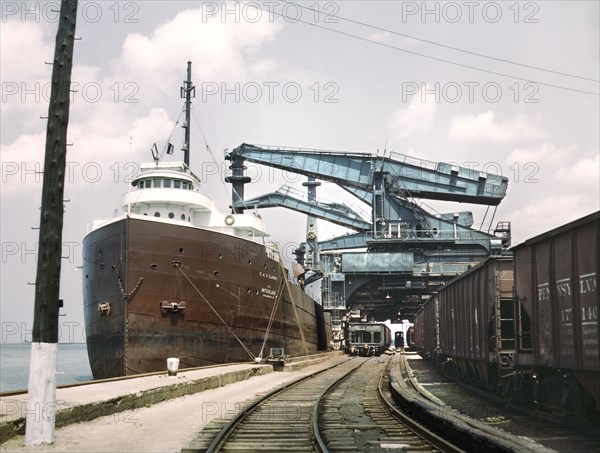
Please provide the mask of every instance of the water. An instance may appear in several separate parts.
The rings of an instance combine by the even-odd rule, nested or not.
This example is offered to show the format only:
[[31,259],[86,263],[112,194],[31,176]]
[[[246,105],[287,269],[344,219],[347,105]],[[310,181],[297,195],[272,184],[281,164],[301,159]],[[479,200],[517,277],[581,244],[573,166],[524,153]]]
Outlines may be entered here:
[[[27,388],[29,376],[29,366],[31,347],[30,343],[12,344],[2,343],[0,347],[0,392]],[[57,355],[57,373],[56,377],[57,385],[70,384],[93,380],[87,354],[87,347],[85,343],[59,343]]]

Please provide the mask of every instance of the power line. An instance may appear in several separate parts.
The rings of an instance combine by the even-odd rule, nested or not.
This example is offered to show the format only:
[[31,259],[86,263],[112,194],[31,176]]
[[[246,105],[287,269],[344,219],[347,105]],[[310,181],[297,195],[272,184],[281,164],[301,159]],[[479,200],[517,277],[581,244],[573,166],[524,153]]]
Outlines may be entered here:
[[[600,80],[567,73],[522,63],[489,55],[479,53],[444,44],[429,40],[391,30],[340,16],[336,14],[334,18],[360,25],[377,30],[423,42],[441,47],[476,56],[515,65],[532,69],[556,74],[569,77],[595,82],[600,82]],[[323,12],[313,8],[297,4],[301,8],[310,10],[323,15]],[[283,3],[290,4],[286,0],[282,0]]]
[[[600,93],[583,90],[537,81],[532,79],[515,76],[473,66],[437,57],[432,56],[418,52],[409,50],[381,42],[376,41],[339,30],[330,28],[303,20],[298,18],[294,18],[295,21],[338,34],[384,47],[441,62],[477,71],[491,74],[511,79],[534,83],[544,86],[586,94],[590,94],[596,96],[600,96]],[[286,16],[271,9],[269,12],[275,15],[285,18]],[[244,3],[248,6],[263,10],[259,5]]]

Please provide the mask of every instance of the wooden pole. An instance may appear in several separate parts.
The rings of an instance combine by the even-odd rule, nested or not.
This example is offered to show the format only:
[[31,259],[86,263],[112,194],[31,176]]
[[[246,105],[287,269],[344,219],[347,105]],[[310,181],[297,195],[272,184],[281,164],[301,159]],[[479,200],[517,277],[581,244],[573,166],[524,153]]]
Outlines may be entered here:
[[25,445],[32,445],[54,442],[55,415],[56,409],[56,358],[58,337],[59,294],[62,246],[63,208],[67,137],[67,129],[69,117],[71,74],[77,11],[77,0],[62,0],[54,55],[46,140],[42,196],[34,313],[26,421]]

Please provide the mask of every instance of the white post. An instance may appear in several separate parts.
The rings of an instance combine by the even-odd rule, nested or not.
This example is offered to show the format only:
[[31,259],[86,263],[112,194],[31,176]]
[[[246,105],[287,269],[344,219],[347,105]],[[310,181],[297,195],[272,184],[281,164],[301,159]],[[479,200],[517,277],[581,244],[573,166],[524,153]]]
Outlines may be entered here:
[[43,343],[32,343],[30,363],[30,368],[28,390],[28,399],[26,413],[26,424],[25,445],[38,445],[44,443],[53,443],[54,439],[56,404],[56,389],[55,376],[57,353],[57,343]]

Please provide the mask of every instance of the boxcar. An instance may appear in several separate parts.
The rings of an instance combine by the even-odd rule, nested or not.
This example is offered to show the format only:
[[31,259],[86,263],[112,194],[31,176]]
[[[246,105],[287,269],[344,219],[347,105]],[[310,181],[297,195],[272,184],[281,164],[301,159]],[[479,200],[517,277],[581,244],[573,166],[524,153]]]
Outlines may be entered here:
[[347,353],[363,356],[368,356],[379,355],[389,348],[392,340],[390,329],[384,324],[378,323],[349,323],[347,343]]
[[[530,333],[524,332],[524,341],[530,346],[534,383],[533,391],[535,400],[560,413],[582,410],[588,414],[597,415],[600,398],[600,363],[598,313],[600,302],[597,287],[597,278],[599,267],[598,237],[600,233],[600,211],[528,240],[514,248],[515,290],[518,299],[531,321]],[[528,365],[520,359],[521,364]]]

